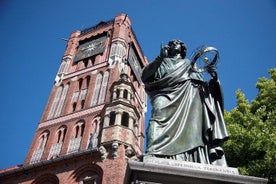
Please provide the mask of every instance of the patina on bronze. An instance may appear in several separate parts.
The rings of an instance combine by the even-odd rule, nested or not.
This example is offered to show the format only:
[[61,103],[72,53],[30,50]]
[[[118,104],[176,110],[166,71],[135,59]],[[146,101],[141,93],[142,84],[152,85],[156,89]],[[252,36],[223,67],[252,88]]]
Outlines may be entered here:
[[151,100],[152,108],[152,112],[147,132],[147,148],[146,155],[152,155],[152,156],[193,162],[225,166],[227,165],[222,147],[223,142],[228,139],[228,135],[223,116],[223,103],[222,92],[215,68],[210,65],[207,70],[213,78],[209,81],[204,81],[202,73],[193,70],[190,60],[185,59],[187,48],[185,44],[179,40],[171,40],[167,46],[162,46],[160,55],[152,62],[143,69],[142,76],[142,80],[145,84],[146,90]]

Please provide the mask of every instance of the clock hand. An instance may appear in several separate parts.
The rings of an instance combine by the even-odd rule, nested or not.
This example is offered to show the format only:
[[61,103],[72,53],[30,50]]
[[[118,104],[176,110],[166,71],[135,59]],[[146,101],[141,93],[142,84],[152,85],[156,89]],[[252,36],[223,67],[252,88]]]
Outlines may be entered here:
[[82,49],[81,50],[81,51],[88,50],[94,50],[97,46],[102,44],[102,41],[97,43],[92,43],[90,44],[86,47]]

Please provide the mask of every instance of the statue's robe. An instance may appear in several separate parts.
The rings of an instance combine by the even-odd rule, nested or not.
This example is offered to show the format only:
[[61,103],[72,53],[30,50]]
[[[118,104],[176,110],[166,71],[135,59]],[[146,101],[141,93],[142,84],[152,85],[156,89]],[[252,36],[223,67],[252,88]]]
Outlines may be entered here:
[[189,60],[185,59],[175,60],[171,58],[164,58],[161,64],[157,65],[153,63],[149,64],[143,71],[142,79],[145,85],[146,91],[151,99],[152,109],[152,113],[147,132],[147,154],[155,156],[187,161],[226,166],[224,152],[221,146],[228,136],[223,116],[223,99],[220,85],[217,80],[212,79],[208,82],[204,82],[202,74],[193,71]]

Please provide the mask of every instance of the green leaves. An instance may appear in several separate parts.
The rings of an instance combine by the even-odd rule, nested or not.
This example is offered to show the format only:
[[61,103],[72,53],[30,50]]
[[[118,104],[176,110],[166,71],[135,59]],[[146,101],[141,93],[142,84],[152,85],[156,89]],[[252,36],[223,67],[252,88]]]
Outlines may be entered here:
[[235,108],[229,112],[225,112],[225,118],[230,136],[230,140],[225,143],[224,146],[228,163],[229,166],[238,168],[241,174],[269,178],[270,183],[276,182],[276,106],[276,68],[268,70],[272,79],[264,78],[265,77],[259,79],[256,85],[258,89],[257,97],[250,104],[241,90],[237,90],[236,94],[237,104],[236,108]]

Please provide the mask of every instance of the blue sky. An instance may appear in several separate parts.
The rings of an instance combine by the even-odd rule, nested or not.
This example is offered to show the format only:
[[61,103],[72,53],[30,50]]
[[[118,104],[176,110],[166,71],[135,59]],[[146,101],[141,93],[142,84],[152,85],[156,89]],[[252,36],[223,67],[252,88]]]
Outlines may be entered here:
[[0,77],[1,87],[0,94],[2,98],[0,109],[1,135],[0,169],[23,163],[43,111],[47,102],[54,80],[57,71],[67,43],[61,38],[68,38],[73,31],[83,29],[94,25],[101,21],[106,21],[114,18],[117,14],[124,13],[129,15],[134,30],[144,53],[151,62],[159,53],[161,42],[167,43],[171,39],[182,39],[188,47],[188,57],[194,49],[200,45],[211,44],[220,50],[220,62],[218,66],[218,73],[224,92],[226,110],[231,110],[236,106],[235,91],[240,88],[250,101],[255,98],[257,91],[255,87],[258,77],[269,77],[267,70],[276,66],[276,0],[233,0],[229,1],[223,0],[172,0],[168,1],[158,0],[151,0],[129,1],[125,0],[115,1],[110,0],[100,1],[82,0],[78,1],[68,0],[49,0],[45,1],[25,0],[0,0],[0,58],[1,70]]

